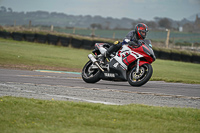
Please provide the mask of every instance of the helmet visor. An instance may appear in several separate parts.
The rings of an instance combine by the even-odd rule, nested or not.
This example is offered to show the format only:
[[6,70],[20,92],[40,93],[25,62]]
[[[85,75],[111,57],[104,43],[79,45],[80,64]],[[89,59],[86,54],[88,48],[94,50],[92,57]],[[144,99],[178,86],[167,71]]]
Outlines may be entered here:
[[147,36],[147,32],[149,31],[145,30],[140,30],[139,32],[142,37],[146,37]]

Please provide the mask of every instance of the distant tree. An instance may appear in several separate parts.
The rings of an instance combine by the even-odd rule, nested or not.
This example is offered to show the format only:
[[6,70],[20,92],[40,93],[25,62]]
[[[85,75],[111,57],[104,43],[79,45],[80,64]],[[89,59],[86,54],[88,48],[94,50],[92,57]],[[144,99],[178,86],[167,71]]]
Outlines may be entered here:
[[64,17],[62,18],[67,17],[67,15],[63,13],[52,12],[50,13],[51,17]]
[[102,29],[102,25],[100,24],[93,23],[89,26],[93,29],[96,29],[94,28],[98,29]]
[[93,29],[97,26],[95,25],[97,24],[93,23],[89,26]]
[[102,29],[102,25],[101,24],[97,24],[97,29]]
[[164,18],[162,19],[158,22],[158,23],[160,27],[162,27],[170,29],[171,27],[171,23],[168,18]]
[[49,12],[45,11],[35,11],[37,12],[33,12],[37,17],[46,18],[44,17],[49,17],[50,13],[49,15]]
[[8,8],[9,13],[10,12],[13,12],[12,8]]
[[110,22],[108,21],[106,21],[106,24],[105,29],[110,29]]
[[146,21],[146,25],[151,29],[156,29],[158,26],[156,22],[152,21],[148,21],[147,23]]
[[3,12],[7,12],[7,11],[6,7],[2,6],[1,5],[1,10],[0,11]]
[[135,29],[135,27],[137,23],[135,20],[133,23],[132,21],[132,29]]

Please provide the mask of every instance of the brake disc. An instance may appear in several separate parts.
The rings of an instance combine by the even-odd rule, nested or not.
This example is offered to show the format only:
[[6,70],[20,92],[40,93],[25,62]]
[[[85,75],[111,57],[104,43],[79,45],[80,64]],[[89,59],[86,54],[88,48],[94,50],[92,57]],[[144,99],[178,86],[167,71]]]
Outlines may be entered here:
[[139,69],[139,73],[133,72],[133,74],[132,74],[134,79],[138,79],[142,77],[144,75],[145,71],[144,67],[140,67]]

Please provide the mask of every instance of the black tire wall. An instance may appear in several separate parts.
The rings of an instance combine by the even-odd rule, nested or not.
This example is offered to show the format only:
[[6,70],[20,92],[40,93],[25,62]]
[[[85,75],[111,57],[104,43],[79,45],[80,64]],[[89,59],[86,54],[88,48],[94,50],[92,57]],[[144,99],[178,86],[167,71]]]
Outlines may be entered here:
[[[41,34],[28,33],[14,32],[0,31],[0,37],[3,38],[13,38],[14,40],[21,41],[26,41],[33,42],[44,43],[48,42],[48,44],[57,45],[60,43],[60,45],[67,47],[71,44],[72,47],[77,48],[81,48],[89,50],[95,49],[94,48],[95,43],[107,43],[104,41],[91,40],[83,39],[79,39],[71,37],[67,37],[59,36],[48,34],[47,35]],[[196,54],[188,54],[181,52],[173,52],[173,50],[169,50],[165,51],[164,50],[155,48],[154,50],[156,58],[161,59],[170,60],[187,62],[196,63],[200,63],[200,55]],[[111,43],[110,45],[112,45]]]

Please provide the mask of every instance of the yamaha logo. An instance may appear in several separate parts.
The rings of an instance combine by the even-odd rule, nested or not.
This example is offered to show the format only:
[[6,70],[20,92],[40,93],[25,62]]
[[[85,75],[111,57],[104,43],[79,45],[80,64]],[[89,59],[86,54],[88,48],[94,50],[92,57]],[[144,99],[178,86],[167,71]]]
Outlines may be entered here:
[[115,74],[113,73],[105,73],[103,74],[107,77],[115,77]]

